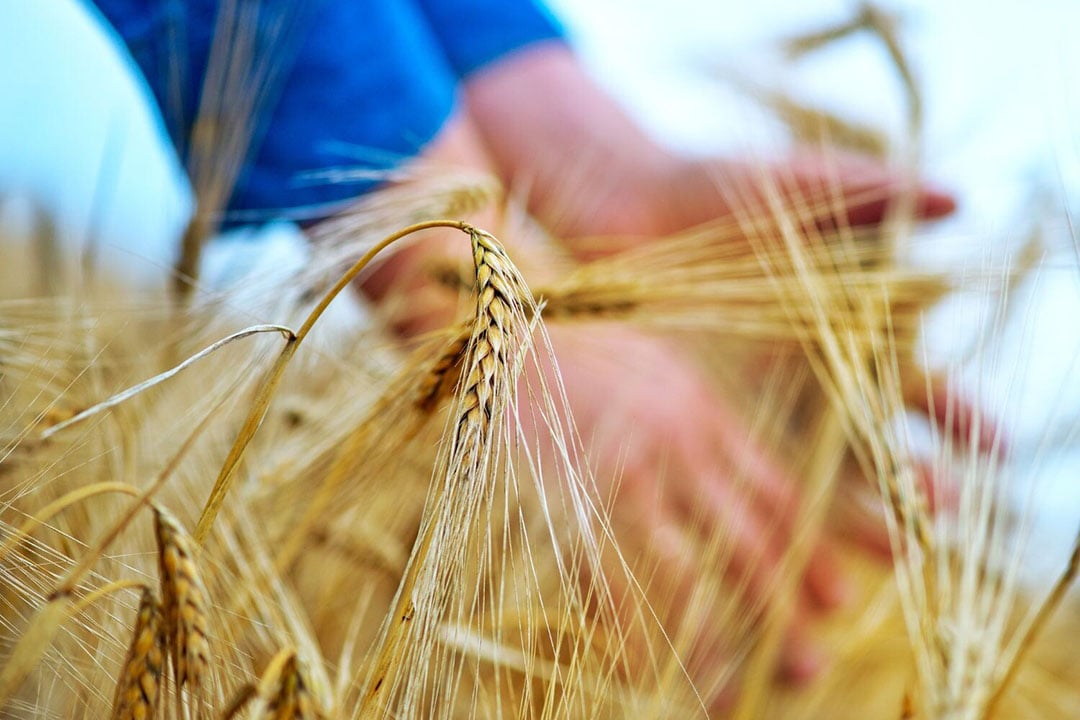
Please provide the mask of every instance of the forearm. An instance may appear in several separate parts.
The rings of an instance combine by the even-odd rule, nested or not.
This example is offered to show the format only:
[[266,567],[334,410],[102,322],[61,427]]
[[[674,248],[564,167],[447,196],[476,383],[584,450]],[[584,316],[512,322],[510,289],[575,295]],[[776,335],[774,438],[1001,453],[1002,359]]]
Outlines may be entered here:
[[613,233],[649,233],[645,217],[635,217],[636,209],[622,207],[618,197],[638,195],[643,189],[627,185],[664,176],[673,160],[630,120],[617,103],[587,76],[574,54],[564,43],[555,41],[533,45],[510,55],[470,77],[464,85],[465,103],[502,177],[526,193],[530,209],[555,232],[568,236],[579,235],[587,228],[602,227]]

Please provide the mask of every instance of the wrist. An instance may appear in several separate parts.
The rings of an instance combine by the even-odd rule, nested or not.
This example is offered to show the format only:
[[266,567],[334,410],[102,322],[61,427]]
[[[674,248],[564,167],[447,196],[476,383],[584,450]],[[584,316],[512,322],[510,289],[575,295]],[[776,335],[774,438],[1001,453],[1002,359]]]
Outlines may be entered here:
[[465,86],[466,107],[482,134],[503,179],[525,191],[530,210],[554,233],[565,236],[620,232],[640,226],[645,219],[631,218],[641,209],[624,199],[646,197],[649,179],[665,172],[672,159],[629,119],[619,106],[585,74],[573,52],[562,42],[550,42],[527,47],[474,75]]

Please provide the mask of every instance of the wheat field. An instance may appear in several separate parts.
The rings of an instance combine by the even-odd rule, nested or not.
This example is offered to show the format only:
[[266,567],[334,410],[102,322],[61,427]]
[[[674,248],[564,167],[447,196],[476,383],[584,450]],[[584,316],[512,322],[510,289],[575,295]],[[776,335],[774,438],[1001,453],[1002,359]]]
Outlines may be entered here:
[[[1040,462],[1009,447],[1008,402],[985,412],[960,382],[961,367],[994,367],[993,339],[1012,315],[1014,289],[1047,273],[1080,274],[1074,256],[1046,249],[1053,238],[1034,236],[1015,253],[992,253],[965,267],[929,267],[911,260],[923,237],[903,193],[889,221],[872,230],[814,223],[835,201],[829,186],[793,197],[769,182],[730,189],[734,215],[633,250],[585,262],[574,259],[517,207],[513,190],[478,174],[419,169],[404,181],[366,197],[301,241],[303,261],[284,267],[259,266],[233,283],[139,286],[84,257],[58,257],[48,226],[2,228],[0,322],[0,716],[14,718],[787,718],[1071,718],[1080,716],[1079,607],[1069,591],[1080,567],[1080,535],[1070,548],[1032,548],[1035,518],[1029,498],[1039,493]],[[731,403],[758,441],[801,479],[787,542],[763,585],[757,567],[737,562],[738,504],[723,524],[672,527],[669,547],[643,546],[618,475],[589,461],[594,442],[574,421],[560,340],[569,331],[592,339],[601,371],[626,359],[603,354],[605,343],[630,329],[687,358]],[[354,292],[355,279],[390,254],[435,232],[461,248],[460,261],[426,269],[455,320],[406,344],[392,332],[394,313],[413,302],[407,294],[371,305]],[[844,539],[839,552],[856,600],[810,620],[797,601],[818,539],[827,533]],[[961,331],[976,338],[960,360],[932,366],[922,339],[930,314],[963,293],[982,302]],[[763,96],[796,136],[868,149],[879,134]],[[185,274],[197,276],[203,224],[237,166],[235,157],[195,191],[201,209],[186,233]],[[824,670],[795,683],[783,667],[792,626],[829,651]],[[829,36],[802,37],[805,52],[852,32],[869,32],[885,44],[904,79],[906,60],[885,22],[868,10]],[[908,114],[903,149],[916,158],[921,121],[918,87],[905,81]],[[740,503],[772,502],[742,468],[733,468]],[[1036,577],[1024,571],[1033,554],[1060,554],[1054,573]],[[1073,444],[1080,428],[1066,422],[1047,443]],[[657,399],[672,391],[662,374],[648,379]],[[559,262],[534,262],[536,246],[551,246]],[[638,438],[623,437],[620,448],[630,465]],[[658,482],[679,482],[675,468],[658,470]]]

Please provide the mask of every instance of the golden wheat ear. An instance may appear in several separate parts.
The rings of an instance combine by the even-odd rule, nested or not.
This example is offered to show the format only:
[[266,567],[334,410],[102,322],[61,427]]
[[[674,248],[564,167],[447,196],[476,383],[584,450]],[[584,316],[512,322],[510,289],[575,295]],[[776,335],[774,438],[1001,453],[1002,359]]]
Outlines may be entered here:
[[[892,306],[888,284],[855,285],[849,300],[857,318],[884,312],[884,321],[858,325],[832,323],[825,312],[818,321],[817,367],[838,411],[843,414],[850,441],[869,475],[876,478],[895,563],[895,587],[879,607],[864,640],[878,639],[891,627],[906,625],[908,643],[898,651],[870,653],[906,675],[898,686],[883,678],[880,686],[898,688],[916,717],[1012,717],[1023,701],[1044,709],[1058,702],[1074,702],[1054,693],[1041,700],[1013,696],[1016,706],[1001,701],[1023,665],[1029,677],[1041,683],[1038,663],[1029,661],[1028,652],[1075,577],[1079,554],[1075,544],[1063,570],[1046,595],[1019,580],[1023,549],[1032,519],[1012,497],[1035,479],[1033,470],[1009,467],[1002,449],[1004,442],[977,405],[965,408],[953,386],[939,387],[924,378],[924,410],[941,425],[933,430],[933,468],[939,479],[953,479],[955,500],[933,510],[915,461],[911,429],[903,413],[913,389],[905,386],[911,345],[900,341],[901,331],[888,314]],[[1023,269],[1005,263],[998,267],[984,265],[978,276],[989,297],[997,296],[1001,302],[989,331],[999,332],[1006,313],[1004,290]],[[849,655],[832,681],[835,690],[856,664]],[[855,636],[847,639],[852,656],[863,648]],[[808,295],[817,296],[808,274],[801,273]],[[890,602],[895,623],[881,606]],[[793,255],[801,251],[800,243],[790,242]],[[974,361],[990,364],[995,362],[979,355]]]
[[192,540],[174,517],[162,508],[154,506],[155,535],[158,545],[162,600],[162,610],[177,692],[186,687],[196,696],[209,680],[208,672],[211,656],[208,629],[206,598]]
[[257,684],[244,686],[223,715],[224,720],[228,720],[239,715],[244,708],[250,706],[250,717],[259,720],[321,720],[326,716],[319,710],[302,671],[295,650],[287,648],[274,655]]
[[153,592],[148,588],[143,588],[132,638],[117,684],[112,720],[139,720],[155,717],[161,688],[161,676],[164,668],[166,639],[164,616],[162,609]]
[[464,591],[457,587],[465,562],[462,552],[468,547],[482,503],[491,496],[493,481],[491,464],[498,451],[499,427],[514,391],[513,365],[522,343],[528,343],[529,326],[520,304],[526,296],[523,282],[498,242],[485,232],[467,228],[471,240],[476,278],[477,302],[452,417],[447,454],[438,471],[448,474],[435,493],[441,500],[424,524],[403,579],[366,689],[362,713],[372,716],[384,713],[400,682],[405,685],[406,706],[416,702],[408,665],[428,656],[444,609],[451,598]]

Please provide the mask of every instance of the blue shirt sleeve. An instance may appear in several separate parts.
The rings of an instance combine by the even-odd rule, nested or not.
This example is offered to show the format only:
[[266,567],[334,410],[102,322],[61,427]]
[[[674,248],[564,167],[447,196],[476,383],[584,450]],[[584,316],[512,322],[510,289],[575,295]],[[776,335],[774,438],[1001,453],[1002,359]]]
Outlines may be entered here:
[[[291,66],[284,73],[256,132],[257,145],[251,149],[227,207],[233,220],[251,220],[298,208],[324,214],[378,185],[376,181],[316,182],[305,176],[315,171],[344,166],[378,170],[390,168],[415,155],[432,140],[453,111],[458,83],[464,75],[521,46],[560,35],[560,30],[548,14],[530,0],[313,0],[293,4],[291,0],[261,0],[257,5],[269,20],[244,29],[256,33],[253,48],[260,49],[262,36],[279,32],[272,19],[283,16],[282,8],[305,8],[292,14],[300,18],[285,30],[290,41]],[[217,0],[94,0],[102,13],[120,34],[155,94],[177,148],[183,153],[194,122],[221,5],[243,7],[248,3]]]
[[534,0],[416,0],[427,17],[452,67],[459,76],[464,77],[509,53],[538,42],[564,38],[563,28],[545,6]]

